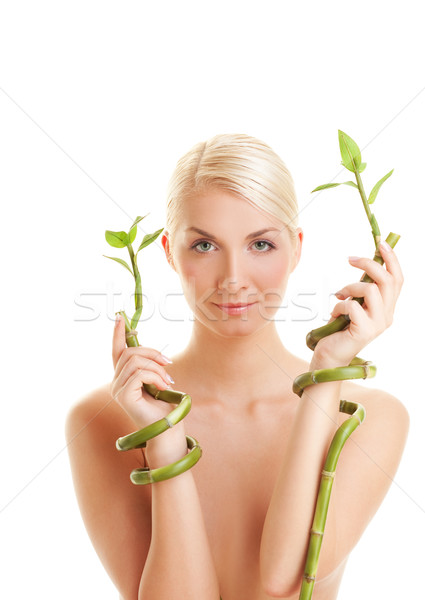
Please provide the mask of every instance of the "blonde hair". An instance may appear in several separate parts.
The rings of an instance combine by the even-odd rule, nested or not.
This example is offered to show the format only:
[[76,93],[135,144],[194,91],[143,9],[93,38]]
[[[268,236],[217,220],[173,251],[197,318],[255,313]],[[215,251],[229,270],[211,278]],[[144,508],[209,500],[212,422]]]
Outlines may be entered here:
[[298,206],[292,176],[283,161],[268,145],[256,138],[243,134],[219,134],[192,147],[178,162],[169,182],[167,190],[167,203],[166,228],[172,240],[184,209],[184,199],[209,187],[218,187],[242,197],[260,209],[273,216],[286,226],[292,240],[296,238],[296,229],[298,225]]

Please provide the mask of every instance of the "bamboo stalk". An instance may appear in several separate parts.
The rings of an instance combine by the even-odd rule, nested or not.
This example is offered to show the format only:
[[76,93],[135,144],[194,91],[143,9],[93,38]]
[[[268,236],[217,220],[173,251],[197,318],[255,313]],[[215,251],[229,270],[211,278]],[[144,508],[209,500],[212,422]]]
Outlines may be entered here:
[[[309,542],[301,585],[299,600],[311,600],[318,567],[320,551],[324,534],[329,503],[338,460],[343,447],[349,436],[365,419],[365,409],[361,404],[340,400],[339,412],[351,415],[336,431],[329,447],[322,472],[313,520],[310,532]],[[376,218],[369,209],[369,203],[373,202],[380,187],[392,172],[377,183],[368,200],[366,196],[360,174],[360,167],[366,168],[361,161],[360,151],[354,141],[339,130],[341,154],[344,166],[355,174],[357,184],[349,183],[358,188],[372,231],[375,247],[375,253],[373,260],[382,265],[384,261],[379,251],[379,244],[381,236]],[[305,387],[323,382],[339,381],[349,379],[364,379],[375,376],[377,366],[356,356],[347,366],[330,369],[322,369],[301,374],[293,381],[293,392],[301,397]],[[344,330],[350,323],[349,315],[340,315],[337,319],[308,333],[306,339],[307,346],[313,350],[320,340],[333,333]],[[401,236],[392,232],[385,239],[393,249]],[[359,281],[373,283],[374,281],[366,272]],[[314,190],[333,187],[340,184],[326,184]],[[351,298],[360,304],[364,303],[364,298]]]
[[[145,390],[156,399],[172,404],[177,405],[167,416],[137,431],[117,439],[116,444],[117,450],[122,451],[145,447],[147,441],[159,435],[182,420],[191,411],[191,396],[183,392],[172,390],[160,390],[153,384],[142,383]],[[141,278],[137,263],[137,255],[139,251],[154,241],[163,230],[161,229],[145,236],[136,253],[135,254],[132,245],[137,233],[137,223],[145,217],[137,217],[128,232],[105,231],[106,240],[111,246],[120,248],[127,247],[131,263],[131,267],[121,259],[109,257],[123,265],[133,275],[135,282],[135,312],[130,322],[124,310],[116,313],[122,315],[125,323],[126,343],[128,347],[139,347],[136,328],[143,309]],[[133,470],[129,476],[133,484],[142,485],[154,483],[175,477],[193,467],[202,456],[202,449],[194,437],[186,436],[187,447],[189,451],[183,458],[169,465],[150,470],[146,467]]]

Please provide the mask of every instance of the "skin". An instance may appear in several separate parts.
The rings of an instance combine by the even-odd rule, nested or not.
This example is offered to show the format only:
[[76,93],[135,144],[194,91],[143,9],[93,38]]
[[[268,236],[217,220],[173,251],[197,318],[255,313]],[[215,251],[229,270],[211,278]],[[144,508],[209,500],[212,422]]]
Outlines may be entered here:
[[[166,258],[179,277],[187,301],[195,317],[188,346],[168,364],[156,348],[126,348],[123,321],[113,329],[114,380],[83,397],[70,411],[66,427],[73,478],[82,516],[95,549],[124,600],[194,599],[213,600],[264,600],[272,597],[297,599],[322,464],[332,436],[345,417],[338,412],[339,398],[360,402],[366,407],[366,421],[351,435],[339,459],[319,565],[313,600],[335,599],[347,558],[381,503],[397,470],[407,436],[409,419],[402,402],[382,390],[365,388],[349,382],[331,382],[308,387],[301,398],[292,393],[293,379],[302,372],[345,365],[390,325],[404,278],[394,251],[383,252],[384,267],[365,257],[351,265],[369,274],[377,283],[352,283],[344,287],[330,319],[346,312],[352,320],[349,329],[320,340],[309,363],[291,354],[279,338],[273,317],[284,296],[289,276],[300,260],[303,236],[300,228],[294,241],[282,225],[243,199],[219,189],[210,189],[186,199],[183,219],[173,240],[167,231],[161,236]],[[168,386],[167,373],[174,379],[173,389],[189,392],[193,400],[192,410],[184,421],[148,443],[145,451],[116,452],[115,439],[167,415],[171,408],[142,391],[141,382],[153,383],[162,390]],[[185,433],[197,438],[203,449],[203,457],[193,469],[173,479],[150,486],[133,486],[129,480],[130,470],[146,463],[152,468],[178,460],[186,453]],[[213,303],[256,302],[245,315],[227,315]],[[278,229],[249,240],[246,235],[269,226]],[[192,226],[208,231],[216,239],[185,230]],[[365,296],[362,308],[349,297]]]

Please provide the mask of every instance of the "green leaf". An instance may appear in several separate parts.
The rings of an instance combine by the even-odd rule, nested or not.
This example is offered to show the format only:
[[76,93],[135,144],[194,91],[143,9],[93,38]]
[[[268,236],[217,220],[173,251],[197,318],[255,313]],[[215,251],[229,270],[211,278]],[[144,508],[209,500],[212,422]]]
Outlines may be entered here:
[[116,261],[121,264],[126,268],[127,268],[133,277],[134,277],[134,275],[131,269],[127,263],[123,260],[119,258],[111,257],[104,255],[103,256],[105,257],[113,260]]
[[368,200],[368,204],[372,204],[375,200],[380,189],[382,185],[392,174],[394,170],[393,168],[389,173],[388,173],[380,180],[379,180],[373,188],[369,196]]
[[141,277],[139,272],[136,277],[135,298],[135,308],[136,310],[133,316],[131,321],[131,325],[132,329],[135,329],[137,325],[141,315],[143,308],[143,299],[142,292]]
[[156,239],[160,234],[163,230],[165,228],[162,228],[151,234],[146,234],[143,239],[141,244],[138,249],[136,254],[142,249],[150,244],[156,240]]
[[142,217],[143,216],[137,216],[131,227],[128,234],[129,236],[130,243],[131,245],[134,241],[136,237],[137,233],[137,224],[147,216],[151,213],[146,213],[148,214]]
[[367,163],[361,163],[358,169],[359,173],[363,172],[365,169],[367,165]]
[[342,159],[342,163],[349,171],[353,172],[361,166],[361,155],[360,150],[358,146],[352,138],[351,138],[345,133],[340,130],[338,130],[339,143],[340,147],[340,151]]
[[142,292],[141,277],[139,272],[138,272],[136,277],[135,286],[135,308],[138,309],[140,305],[141,307],[142,305]]
[[130,230],[128,235],[130,244],[132,244],[134,241],[137,235],[137,225],[134,225]]
[[136,218],[131,227],[131,229],[147,216],[151,213],[147,213],[146,215],[142,217],[140,216],[136,217]]
[[136,328],[140,318],[142,311],[143,306],[141,305],[139,309],[137,309],[133,316],[131,320],[131,328],[134,329]]
[[380,231],[376,218],[374,214],[371,214],[371,221],[370,221],[372,229],[373,234],[376,235],[381,236]]
[[351,181],[346,181],[348,182],[334,183],[326,184],[319,186],[312,191],[311,193],[324,189],[332,188],[341,185],[346,184],[344,185],[349,185],[358,189],[358,188],[357,184]]
[[122,248],[128,245],[129,241],[128,235],[125,231],[116,232],[107,230],[105,233],[105,238],[109,245],[118,248]]

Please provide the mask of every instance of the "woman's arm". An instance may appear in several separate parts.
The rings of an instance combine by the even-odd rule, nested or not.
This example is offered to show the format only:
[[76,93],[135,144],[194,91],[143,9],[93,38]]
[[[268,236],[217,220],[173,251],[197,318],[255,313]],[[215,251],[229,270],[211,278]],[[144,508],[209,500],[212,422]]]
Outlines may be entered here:
[[[315,508],[321,472],[330,443],[337,428],[341,382],[330,382],[307,387],[299,401],[298,407],[278,478],[265,520],[261,542],[260,559],[262,579],[265,591],[272,596],[282,596],[291,594],[298,590],[301,582],[309,538],[309,533]],[[329,535],[330,523],[334,515],[330,513],[327,521],[325,537],[327,544],[323,543],[321,561],[323,565],[326,548],[329,555],[334,556],[333,540]],[[336,366],[314,359],[310,365],[309,371],[322,368],[332,368]]]
[[[300,585],[321,472],[330,442],[337,428],[341,382],[330,382],[309,386],[301,397],[285,455],[264,525],[260,555],[261,571],[264,587],[271,596],[284,596],[297,591]],[[376,390],[370,392],[366,408],[366,422],[349,438],[359,446],[349,444],[342,453],[346,460],[339,461],[332,493],[317,576],[322,579],[334,571],[352,549],[386,493],[400,460],[408,429],[408,415],[403,406],[394,398]],[[375,261],[365,258],[351,258],[353,265],[366,271],[374,283],[358,282],[345,286],[337,296],[348,299],[337,304],[333,310],[331,320],[341,314],[348,314],[350,321],[347,328],[320,340],[315,349],[310,370],[333,368],[346,365],[371,341],[386,329],[392,322],[395,305],[403,283],[403,277],[395,253],[381,244],[380,248],[386,269]],[[354,296],[365,298],[362,306],[354,300]]]
[[[139,600],[161,600],[165,598],[172,600],[198,600],[202,598],[206,600],[219,600],[219,586],[209,545],[198,493],[191,470],[170,479],[152,484],[152,534],[150,548],[140,583]],[[187,453],[186,440],[183,423],[179,423],[170,430],[147,443],[146,454],[150,468],[156,468],[177,461]]]
[[[72,408],[67,418],[66,435],[75,489],[80,509],[88,534],[97,553],[123,600],[197,599],[219,600],[219,588],[207,538],[197,490],[190,470],[168,481],[139,486],[132,484],[129,477],[131,470],[140,466],[141,450],[133,450],[122,453],[116,450],[115,441],[119,435],[134,428],[134,424],[116,404],[103,387],[85,397]],[[151,468],[172,462],[181,458],[187,451],[183,427],[179,428],[180,424],[160,436],[161,445],[147,446],[146,451]]]
[[[309,394],[299,406],[297,417],[266,518],[263,532],[260,557],[263,586],[270,596],[284,597],[299,592],[305,563],[306,554],[317,495],[319,479],[327,449],[326,443],[322,446],[330,427],[329,443],[336,428],[336,423],[332,423],[333,409],[326,408],[333,397],[339,405],[338,395],[335,391],[341,385],[338,381],[311,386],[303,392]],[[344,447],[338,462],[331,497],[319,562],[316,582],[325,579],[344,561],[356,544],[386,495],[396,473],[405,445],[409,427],[409,417],[406,409],[398,399],[382,390],[359,389],[359,398],[352,396],[349,400],[362,402],[366,409],[366,419],[352,434]],[[317,429],[311,424],[312,433],[308,426],[311,419],[317,419]],[[318,362],[312,363],[311,370],[319,367]],[[313,443],[320,451],[316,453]],[[307,426],[302,425],[305,418]]]

